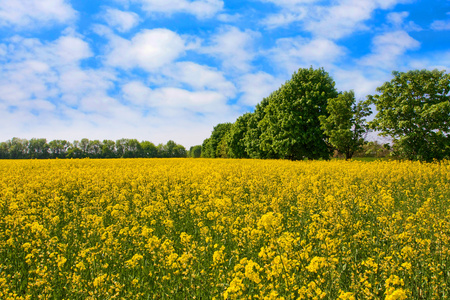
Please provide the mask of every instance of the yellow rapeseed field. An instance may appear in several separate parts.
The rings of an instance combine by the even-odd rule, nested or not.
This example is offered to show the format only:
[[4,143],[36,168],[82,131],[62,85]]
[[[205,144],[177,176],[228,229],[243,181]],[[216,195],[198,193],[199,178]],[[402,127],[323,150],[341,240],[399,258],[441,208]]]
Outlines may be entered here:
[[0,161],[0,299],[446,299],[450,298],[450,163],[330,161],[299,161],[192,159],[138,159],[86,160],[46,160]]

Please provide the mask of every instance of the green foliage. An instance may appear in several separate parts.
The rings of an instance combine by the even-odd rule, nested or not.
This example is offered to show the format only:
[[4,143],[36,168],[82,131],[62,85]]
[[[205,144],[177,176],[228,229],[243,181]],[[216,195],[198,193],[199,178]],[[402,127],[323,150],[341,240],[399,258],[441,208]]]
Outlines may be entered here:
[[390,136],[394,139],[394,149],[398,155],[410,159],[427,160],[450,158],[450,139],[449,135],[450,129],[450,75],[442,71],[415,70],[407,72],[393,72],[394,78],[377,89],[378,95],[368,95],[368,102],[374,103],[378,112],[375,118],[371,123],[372,128],[381,131],[381,135]]
[[328,99],[327,111],[329,115],[328,117],[324,116],[319,117],[321,127],[328,139],[329,143],[341,154],[344,154],[346,159],[350,159],[356,151],[361,149],[365,142],[364,138],[367,133],[368,129],[364,118],[372,114],[368,103],[362,102],[356,103],[354,93],[354,91],[340,93],[337,98]]
[[33,138],[28,141],[28,149],[29,157],[31,158],[35,158],[39,159],[43,158],[47,158],[49,153],[49,145],[47,144],[47,140],[44,138]]
[[202,147],[201,145],[198,145],[190,147],[188,154],[188,157],[195,158],[200,158],[201,156],[202,151]]
[[28,151],[27,150],[28,143],[27,140],[15,137],[10,140],[6,142],[9,150],[9,154],[10,158],[17,159],[25,158]]
[[140,143],[141,145],[141,150],[142,152],[141,157],[157,157],[157,147],[151,142],[148,141],[144,141]]
[[[226,149],[226,145],[223,144],[226,143],[226,140],[222,141],[224,139],[226,139],[226,134],[230,129],[232,125],[231,123],[222,123],[215,126],[211,134],[210,138],[206,139],[203,143],[202,148],[202,157],[208,158],[225,157]],[[220,148],[219,146],[220,143]]]
[[135,139],[120,139],[116,141],[108,140],[90,140],[85,138],[80,141],[76,140],[72,143],[65,140],[53,140],[47,143],[45,139],[39,139],[33,138],[29,140],[16,138],[0,143],[0,159],[22,159],[35,158],[39,159],[48,158],[131,158],[145,157],[147,158],[154,157],[187,157],[187,150],[181,145],[176,144],[174,141],[168,141],[167,144],[161,144],[157,147],[152,143],[148,141],[144,141],[140,142]]
[[48,144],[49,148],[50,157],[53,158],[64,158],[68,148],[69,148],[70,144],[68,141],[64,140],[53,140]]
[[169,140],[163,149],[165,150],[165,153],[161,156],[164,157],[186,157],[186,149],[181,145],[176,144],[174,141],[170,140]]
[[391,157],[393,156],[392,152],[392,148],[389,144],[385,143],[386,144],[381,144],[377,141],[370,141],[366,143],[359,149],[359,150],[355,152],[354,157],[365,158],[378,158]]
[[213,149],[211,145],[211,138],[208,138],[204,140],[202,144],[201,157],[206,158],[212,158],[214,157],[214,153]]
[[116,154],[115,151],[115,142],[111,140],[103,140],[101,153],[102,157],[107,158],[114,158]]
[[245,137],[247,133],[248,129],[248,124],[252,114],[246,113],[238,118],[232,125],[228,133],[227,138],[227,144],[229,153],[229,157],[234,158],[247,158],[249,157],[246,151],[245,142]]
[[325,136],[320,127],[319,115],[327,115],[326,107],[328,98],[335,98],[338,94],[334,86],[334,80],[322,69],[310,69],[300,69],[279,89],[257,104],[254,112],[245,114],[237,119],[235,123],[220,124],[215,127],[210,137],[204,140],[202,147],[202,157],[261,158],[281,158],[295,160],[307,158],[311,159],[324,158],[329,158],[331,151],[325,140]]
[[265,109],[269,103],[269,98],[264,98],[260,103],[256,105],[255,111],[248,117],[247,130],[245,134],[244,139],[245,151],[249,158],[267,158],[267,153],[262,149],[260,141],[262,130],[259,124],[265,115]]
[[331,152],[325,141],[325,137],[323,132],[320,127],[319,116],[323,115],[328,116],[326,109],[328,99],[337,97],[338,94],[335,88],[333,79],[322,69],[300,69],[294,73],[290,81],[286,82],[283,86],[269,97],[269,102],[265,110],[265,115],[258,125],[261,130],[260,143],[261,149],[267,153],[269,157],[280,158],[285,158],[293,160],[308,158],[308,159],[329,158]]

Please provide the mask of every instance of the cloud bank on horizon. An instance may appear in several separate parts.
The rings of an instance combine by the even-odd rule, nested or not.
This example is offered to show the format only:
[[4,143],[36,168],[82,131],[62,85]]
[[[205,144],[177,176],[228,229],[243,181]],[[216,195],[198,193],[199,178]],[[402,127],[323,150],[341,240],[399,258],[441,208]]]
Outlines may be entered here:
[[229,0],[113,0],[97,1],[43,0],[0,0],[0,142],[15,137],[77,140],[82,138],[105,139],[134,138],[160,143],[172,140],[187,147],[202,143],[217,123],[232,122],[243,113],[254,110],[254,106],[289,79],[294,71],[307,67],[322,67],[335,79],[337,89],[341,91],[353,89],[358,98],[363,99],[384,82],[390,80],[392,70],[405,71],[412,69],[450,69],[450,2],[445,0]]

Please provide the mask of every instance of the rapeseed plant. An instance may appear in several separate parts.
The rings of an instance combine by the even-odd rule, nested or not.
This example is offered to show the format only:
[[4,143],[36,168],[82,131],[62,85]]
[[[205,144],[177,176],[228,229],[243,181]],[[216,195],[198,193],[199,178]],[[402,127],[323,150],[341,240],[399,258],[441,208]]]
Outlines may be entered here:
[[386,161],[367,162],[347,161],[303,161],[176,159],[139,159],[87,160],[54,160],[0,161],[0,299],[9,299],[281,299],[449,299],[450,256],[450,162],[433,163]]

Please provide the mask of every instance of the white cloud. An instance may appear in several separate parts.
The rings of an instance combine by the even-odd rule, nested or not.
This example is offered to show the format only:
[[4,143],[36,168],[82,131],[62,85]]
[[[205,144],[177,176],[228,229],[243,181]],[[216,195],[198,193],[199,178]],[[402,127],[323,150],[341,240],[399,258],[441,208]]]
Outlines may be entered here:
[[297,70],[300,67],[308,67],[312,65],[319,67],[323,67],[327,68],[333,65],[338,60],[345,56],[347,50],[343,47],[330,40],[321,38],[311,40],[300,37],[295,38],[285,38],[277,40],[275,48],[271,50],[271,59],[277,62],[279,65],[290,73]]
[[247,74],[243,76],[239,80],[239,88],[242,95],[239,100],[239,104],[246,106],[254,106],[263,100],[263,98],[267,97],[273,92],[279,88],[283,82],[282,80],[264,72],[260,72],[252,74]]
[[76,16],[76,12],[66,0],[0,0],[0,27],[11,26],[18,28],[27,28],[29,29],[35,27],[47,26],[54,23],[63,24],[72,21]]
[[150,30],[144,29],[129,40],[113,35],[110,36],[109,51],[106,56],[106,64],[111,66],[118,67],[125,69],[141,68],[147,71],[153,71],[172,62],[182,55],[186,48],[185,41],[176,33],[167,29],[156,29]]
[[166,14],[181,13],[187,13],[195,15],[198,18],[207,18],[212,17],[222,10],[224,5],[223,0],[130,0],[130,1],[141,4],[143,9],[149,13],[162,13]]
[[157,105],[152,103],[152,97],[151,99],[152,90],[148,87],[141,81],[134,81],[126,84],[122,87],[122,92],[125,99],[133,105],[141,107],[148,107],[155,106]]
[[40,59],[36,61],[45,62],[49,64],[56,64],[59,66],[77,64],[82,60],[91,57],[93,54],[88,43],[84,41],[81,37],[68,35],[64,35],[52,42],[42,43],[39,39],[23,38],[19,36],[15,36],[7,41],[8,45],[8,54],[5,54],[9,60],[14,62]]
[[218,21],[225,22],[236,22],[242,19],[242,15],[240,14],[236,14],[232,15],[228,14],[220,14],[216,17]]
[[124,98],[133,104],[144,108],[149,107],[157,108],[162,112],[184,110],[188,110],[195,113],[203,113],[224,112],[228,110],[226,105],[227,99],[224,95],[215,91],[189,91],[184,89],[173,87],[164,87],[152,89],[139,81],[134,81],[124,85],[122,89],[124,96]]
[[[50,42],[43,42],[37,39],[28,39],[17,36],[0,46],[5,55],[1,59],[0,71],[4,76],[0,76],[0,125],[4,129],[0,135],[0,140],[5,140],[15,136],[26,138],[36,137],[74,139],[88,138],[93,139],[116,139],[124,137],[149,140],[155,143],[165,143],[169,138],[187,146],[200,143],[208,135],[215,124],[235,119],[239,114],[235,108],[228,105],[228,100],[236,95],[236,87],[217,69],[190,62],[173,63],[173,59],[158,58],[167,62],[157,70],[164,78],[166,86],[150,88],[139,80],[126,83],[110,69],[101,67],[96,69],[82,67],[81,61],[93,55],[90,47],[80,35],[66,35]],[[140,52],[134,49],[147,44],[148,34],[161,43],[160,35],[165,33],[184,44],[184,40],[169,31],[144,31],[130,40],[118,39],[119,44],[123,42],[133,51],[122,53],[130,56]],[[141,66],[141,60],[131,61],[131,66]],[[105,32],[107,38],[119,38],[111,32]],[[117,94],[113,92],[113,87],[122,87],[122,92]],[[156,65],[144,66],[153,69]]]
[[95,94],[98,96],[102,97],[107,94],[107,91],[114,86],[116,79],[115,74],[102,70],[73,68],[62,71],[60,74],[58,82],[58,88],[60,92],[60,97],[61,101],[68,105],[77,106],[86,95]]
[[259,1],[272,3],[278,6],[285,8],[292,8],[297,7],[300,5],[301,5],[318,2],[322,1],[320,0],[261,0]]
[[412,21],[405,23],[406,18],[408,18],[409,14],[409,12],[393,12],[388,14],[386,18],[388,22],[392,25],[394,29],[403,29],[407,31],[421,31],[422,29],[421,27]]
[[402,12],[393,12],[388,14],[386,18],[388,22],[395,26],[395,27],[399,27],[403,24],[405,19],[409,16],[409,12],[404,11]]
[[315,7],[313,4],[321,0],[261,0],[259,1],[272,3],[280,8],[280,12],[270,14],[260,22],[266,26],[266,27],[271,29],[288,25],[292,23],[304,20],[307,16],[311,8]]
[[341,91],[347,91],[352,90],[355,92],[355,96],[356,100],[364,100],[366,96],[375,92],[376,88],[382,85],[390,76],[390,72],[388,72],[373,70],[366,72],[360,69],[341,69],[337,68],[333,70],[333,77],[336,83],[336,88]]
[[442,50],[444,51],[438,51],[427,53],[427,55],[418,57],[409,61],[408,63],[410,69],[426,69],[433,70],[431,69],[445,70],[450,71],[450,51]]
[[[17,36],[10,40],[7,46],[8,51],[4,57],[7,60],[2,64],[1,69],[3,76],[0,84],[6,86],[10,86],[10,91],[9,95],[22,95],[22,97],[12,97],[8,100],[8,96],[0,95],[0,99],[11,101],[17,103],[23,100],[50,97],[55,97],[58,92],[57,84],[60,76],[70,70],[79,68],[80,61],[93,55],[88,44],[79,37],[71,36],[63,36],[53,42],[43,43],[36,39],[28,39]],[[11,91],[11,87],[18,90],[15,92]]]
[[117,9],[111,8],[107,8],[103,17],[109,26],[116,28],[119,32],[126,32],[137,25],[138,25],[139,21],[139,17],[136,13],[123,11]]
[[259,37],[259,33],[249,30],[241,31],[239,28],[231,26],[228,26],[221,28],[219,32],[211,38],[211,45],[200,50],[216,57],[220,59],[225,69],[241,72],[245,72],[251,69],[251,63],[256,55],[254,48],[254,40]]
[[419,49],[420,43],[409,35],[404,31],[398,30],[400,31],[388,32],[374,37],[372,44],[372,53],[362,58],[360,62],[363,65],[378,68],[382,68],[390,70],[395,70],[398,66],[399,62],[398,58],[405,54],[409,50]]
[[333,1],[333,5],[322,5],[322,1],[294,1],[296,0],[289,1],[261,0],[259,1],[272,2],[280,8],[280,12],[271,15],[262,22],[269,28],[288,25],[294,22],[301,22],[303,29],[315,35],[313,36],[331,39],[339,39],[348,35],[356,31],[366,30],[370,29],[363,23],[372,17],[374,11],[378,9],[388,9],[399,3],[405,3],[412,0],[341,0]]
[[73,36],[62,36],[55,41],[44,43],[36,39],[27,39],[16,36],[9,41],[4,63],[0,67],[0,72],[5,75],[0,78],[0,86],[5,92],[0,95],[0,103],[13,109],[10,115],[18,116],[30,114],[30,118],[22,121],[27,124],[34,124],[33,122],[43,121],[49,118],[57,119],[65,117],[58,114],[67,106],[77,107],[83,109],[82,100],[94,94],[100,99],[104,98],[108,89],[112,86],[111,82],[114,78],[113,74],[101,70],[83,69],[79,66],[83,60],[92,56],[91,48],[81,37]]
[[164,142],[171,139],[188,147],[192,145],[201,144],[204,139],[209,136],[213,127],[219,123],[224,122],[228,122],[236,118],[240,113],[227,104],[227,97],[216,91],[200,90],[202,91],[189,91],[181,88],[173,87],[161,87],[152,89],[141,81],[132,81],[122,86],[123,99],[132,105],[128,107],[136,107],[135,111],[146,112],[139,116],[135,117],[134,124],[140,124],[141,128],[145,128],[147,135],[151,141],[157,143]]
[[442,31],[446,30],[450,30],[450,20],[437,20],[433,22],[430,27],[433,30]]
[[178,83],[186,84],[187,85],[195,90],[212,90],[217,91],[227,97],[233,97],[236,93],[236,88],[230,81],[226,80],[222,72],[217,71],[216,69],[191,62],[181,62],[168,66],[162,73],[173,81],[175,85]]
[[302,8],[298,8],[297,7],[296,12],[288,11],[277,14],[274,14],[270,15],[265,19],[261,22],[268,28],[271,29],[291,24],[291,23],[303,20],[307,14],[307,10]]
[[58,39],[54,45],[50,45],[49,50],[55,54],[55,58],[61,63],[66,64],[70,64],[77,63],[80,61],[93,55],[91,51],[90,47],[86,42],[81,39],[77,37],[69,36],[63,36]]
[[153,95],[157,100],[158,106],[163,107],[171,107],[177,109],[184,108],[196,112],[200,112],[204,113],[209,112],[217,112],[221,111],[224,112],[228,109],[226,105],[227,98],[222,94],[212,91],[199,91],[193,92],[178,88],[169,87],[165,88],[156,89]]
[[334,39],[338,39],[348,35],[356,31],[368,29],[363,22],[371,17],[372,13],[378,6],[377,1],[367,0],[347,0],[345,1],[339,1],[337,5],[326,7],[317,7],[316,10],[315,17],[310,21],[306,22],[305,28],[317,36],[325,37]]

